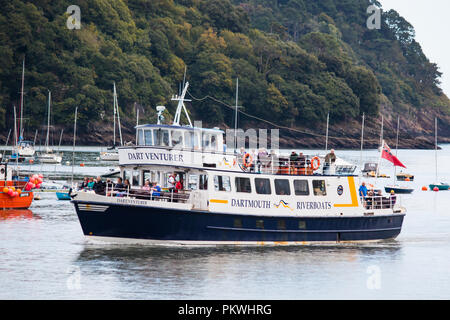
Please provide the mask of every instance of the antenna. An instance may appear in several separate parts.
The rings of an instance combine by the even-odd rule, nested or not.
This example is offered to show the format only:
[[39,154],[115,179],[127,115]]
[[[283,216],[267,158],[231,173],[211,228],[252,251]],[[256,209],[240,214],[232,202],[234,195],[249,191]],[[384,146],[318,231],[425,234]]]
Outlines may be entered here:
[[[236,90],[235,109],[235,121],[234,140],[234,152],[237,153],[237,138],[238,114],[238,108],[240,108],[240,106],[238,106],[238,89],[239,87],[238,78],[236,78]],[[244,144],[245,146],[245,143]]]
[[172,101],[178,101],[178,104],[176,112],[174,117],[173,124],[175,126],[180,126],[180,119],[182,111],[184,110],[186,116],[190,127],[193,127],[188,113],[184,103],[186,101],[193,101],[189,99],[185,99],[185,95],[187,91],[190,82],[186,82],[182,91],[181,96],[176,95],[171,98]]
[[328,111],[327,118],[326,134],[326,140],[325,151],[329,150],[328,149],[328,138],[329,122],[329,113]]

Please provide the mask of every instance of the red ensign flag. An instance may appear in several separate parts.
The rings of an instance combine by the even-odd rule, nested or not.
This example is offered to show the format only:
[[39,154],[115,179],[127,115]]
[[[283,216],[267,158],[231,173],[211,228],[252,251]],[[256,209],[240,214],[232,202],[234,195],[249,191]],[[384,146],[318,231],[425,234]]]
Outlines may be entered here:
[[393,163],[395,167],[396,166],[400,166],[406,168],[399,160],[397,157],[392,154],[391,150],[388,145],[384,142],[383,146],[382,153],[381,157]]

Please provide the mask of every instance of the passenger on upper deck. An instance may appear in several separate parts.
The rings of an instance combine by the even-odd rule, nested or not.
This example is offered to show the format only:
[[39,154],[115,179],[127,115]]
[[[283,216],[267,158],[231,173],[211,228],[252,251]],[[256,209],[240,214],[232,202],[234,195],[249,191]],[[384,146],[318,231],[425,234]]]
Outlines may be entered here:
[[151,192],[152,194],[152,198],[155,197],[159,197],[161,194],[161,189],[159,185],[157,185],[157,182],[152,182]]
[[175,191],[176,181],[176,173],[172,173],[174,174],[170,174],[167,181],[168,185],[168,189],[171,191]]
[[298,163],[300,167],[305,167],[306,165],[306,157],[302,154],[304,153],[300,152],[298,158]]
[[368,192],[368,190],[365,184],[365,182],[362,182],[362,184],[359,189],[359,195],[362,197],[366,197]]
[[331,148],[330,153],[327,154],[325,158],[325,163],[329,165],[334,163],[336,160],[335,150]]
[[144,184],[144,186],[142,186],[142,190],[149,191],[151,190],[151,188],[149,180],[146,180]]
[[298,154],[294,151],[292,151],[289,160],[290,158],[290,161],[295,163],[298,159]]

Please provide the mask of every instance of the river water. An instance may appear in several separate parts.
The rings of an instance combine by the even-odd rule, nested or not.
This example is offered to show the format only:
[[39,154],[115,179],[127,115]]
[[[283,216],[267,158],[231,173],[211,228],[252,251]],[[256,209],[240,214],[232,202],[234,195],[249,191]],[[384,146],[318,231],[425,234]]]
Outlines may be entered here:
[[[92,243],[84,239],[73,205],[69,202],[56,200],[56,194],[49,192],[41,193],[42,199],[33,203],[28,211],[0,211],[0,299],[450,299],[450,191],[421,191],[421,187],[435,181],[434,150],[399,150],[398,157],[408,168],[404,171],[415,175],[415,181],[408,184],[415,187],[413,194],[402,196],[402,204],[408,209],[400,236],[395,240],[369,244],[343,244],[323,246],[318,245],[293,247],[166,247],[132,246]],[[77,147],[76,161],[85,163],[84,167],[74,167],[75,174],[95,176],[115,167],[112,162],[99,166],[96,158],[100,149]],[[71,167],[64,164],[72,159],[71,148],[66,148],[62,166],[21,165],[21,169],[49,173],[50,178],[71,173]],[[450,181],[450,145],[443,145],[443,150],[438,151],[439,180]],[[337,155],[357,164],[360,158],[359,151],[337,150]],[[363,161],[377,160],[377,150],[364,150]],[[380,172],[393,176],[393,169],[389,162],[383,160]],[[364,181],[381,186],[391,183],[392,179],[364,179]]]

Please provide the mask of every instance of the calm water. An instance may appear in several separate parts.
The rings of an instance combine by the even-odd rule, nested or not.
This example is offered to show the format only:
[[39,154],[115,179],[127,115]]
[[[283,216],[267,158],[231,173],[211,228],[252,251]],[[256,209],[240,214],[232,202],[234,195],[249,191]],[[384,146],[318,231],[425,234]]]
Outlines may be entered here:
[[[34,201],[29,211],[0,211],[0,299],[433,299],[450,299],[450,192],[424,192],[419,189],[435,180],[434,151],[412,150],[399,150],[398,158],[409,168],[405,172],[415,174],[415,181],[410,183],[416,188],[413,194],[401,197],[408,210],[400,236],[394,241],[363,245],[310,246],[300,247],[219,247],[197,248],[126,246],[90,243],[84,239],[75,211],[69,202],[57,201],[54,193],[41,193],[42,200]],[[76,169],[81,175],[102,173],[114,164],[96,167],[97,149],[90,149],[83,153],[77,153],[77,158],[85,161],[86,167]],[[450,180],[450,144],[439,152],[439,176],[446,181]],[[359,163],[359,151],[336,151],[339,155],[352,162]],[[392,176],[394,170],[384,159],[381,172]],[[377,159],[377,151],[365,151],[364,160]],[[48,171],[68,171],[71,166],[49,166]],[[72,154],[69,147],[63,161],[71,161]],[[392,179],[378,179],[379,186],[392,182]],[[43,170],[37,164],[31,168],[36,171]],[[373,184],[375,179],[364,179]]]

